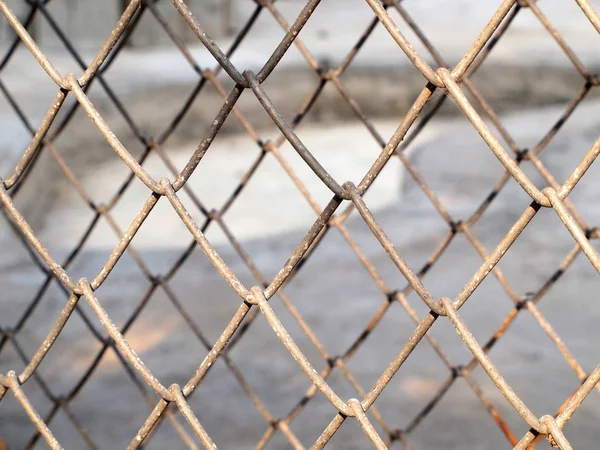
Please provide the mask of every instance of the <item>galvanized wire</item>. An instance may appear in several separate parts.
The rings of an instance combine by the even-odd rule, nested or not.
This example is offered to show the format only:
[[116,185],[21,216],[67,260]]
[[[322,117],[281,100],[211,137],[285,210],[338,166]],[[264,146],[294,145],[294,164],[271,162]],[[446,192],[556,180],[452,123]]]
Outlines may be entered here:
[[[31,142],[11,174],[0,183],[0,208],[46,279],[14,327],[0,331],[0,351],[11,343],[26,366],[19,374],[12,369],[0,374],[0,399],[13,394],[37,430],[27,447],[43,438],[52,449],[63,448],[50,429],[58,410],[64,411],[90,449],[97,446],[69,407],[95,370],[106,351],[113,348],[125,370],[148,402],[151,412],[127,448],[136,449],[148,442],[160,421],[169,419],[187,446],[195,448],[192,438],[173,413],[177,408],[205,448],[218,448],[187,401],[217,359],[222,359],[264,419],[267,427],[256,448],[264,448],[278,430],[294,449],[325,447],[346,419],[356,420],[375,448],[386,448],[397,442],[412,449],[407,439],[461,376],[500,427],[513,449],[526,449],[545,436],[553,446],[565,450],[573,448],[561,430],[600,379],[600,365],[587,374],[536,305],[581,252],[600,274],[600,257],[589,241],[599,233],[585,222],[568,197],[600,153],[600,138],[587,152],[564,183],[557,182],[538,157],[599,79],[587,70],[533,0],[504,0],[457,66],[449,67],[399,0],[366,0],[375,16],[354,47],[337,68],[322,67],[298,36],[321,1],[309,0],[292,25],[286,22],[273,0],[256,0],[256,8],[227,51],[222,49],[209,37],[183,0],[171,2],[218,64],[214,69],[201,68],[152,1],[131,0],[111,34],[90,64],[85,63],[48,9],[46,1],[30,1],[30,14],[21,22],[1,0],[0,10],[18,35],[0,62],[0,74],[21,44],[27,48],[57,87],[56,96],[38,128],[32,125],[0,79],[0,88],[31,134]],[[470,79],[522,9],[529,7],[582,76],[581,92],[546,135],[532,150],[521,150]],[[382,292],[383,302],[367,326],[343,354],[330,355],[283,290],[324,238],[337,229]],[[198,75],[197,87],[164,132],[155,139],[146,138],[104,76],[144,14],[153,15]],[[455,102],[506,171],[471,217],[453,219],[404,152],[448,96]],[[266,154],[271,152],[318,216],[280,271],[270,281],[258,269],[222,218],[262,163]],[[501,374],[487,354],[523,309],[531,313],[582,382],[559,410],[537,417]],[[423,77],[423,88],[390,139],[384,140],[340,78],[380,22]],[[362,198],[389,160],[397,156],[448,226],[447,234],[423,267],[415,271],[408,265]],[[50,153],[94,215],[80,241],[64,261],[58,261],[43,245],[13,202],[42,151]],[[382,149],[361,180],[335,180],[295,132],[327,84],[335,87]],[[126,334],[156,290],[162,290],[208,353],[193,375],[184,385],[163,385],[128,343]],[[261,314],[306,376],[310,387],[286,417],[273,417],[228,353]],[[575,246],[554,274],[532,295],[519,296],[496,265],[541,208],[552,208],[573,237]],[[54,142],[80,107],[131,172],[113,198],[104,205],[93,200],[54,147]],[[204,336],[169,284],[195,248],[199,246],[240,299],[240,307],[214,344]],[[228,117],[233,114],[261,151],[221,209],[208,211],[187,184]],[[403,430],[389,424],[374,403],[418,344],[425,339],[448,369],[448,376],[435,395]],[[36,371],[73,313],[79,314],[102,347],[69,394],[57,398]],[[346,365],[396,301],[404,308],[417,327],[370,389],[363,388]],[[130,243],[163,196],[189,230],[193,240],[167,272],[155,275]],[[295,44],[320,81],[291,123],[285,120],[262,86],[291,46]],[[211,83],[223,97],[222,107],[183,170],[178,172],[163,147],[203,87]],[[433,297],[421,280],[461,232],[482,258],[481,266],[454,299]],[[151,285],[120,329],[115,325],[96,294],[125,252],[129,252]],[[461,317],[460,309],[491,272],[498,280],[515,306],[485,344],[478,343]],[[512,177],[532,200],[497,247],[488,252],[472,229]],[[234,65],[230,59],[263,10],[274,17],[286,34],[258,73]],[[34,355],[26,355],[19,344],[19,334],[53,279],[60,282],[67,303]],[[73,279],[69,272],[71,263],[80,252],[101,217],[105,218],[120,240],[97,275],[90,279]],[[408,283],[402,290],[388,287],[344,223],[355,209]],[[35,15],[43,16],[81,67],[81,75],[61,74],[27,31]],[[86,93],[93,82],[99,83],[145,149],[137,160],[117,138]],[[302,443],[289,425],[319,391],[337,411],[315,443]],[[256,279],[256,286],[244,286],[203,233],[213,222],[223,231]],[[516,436],[471,374],[480,366],[530,429],[523,437]],[[290,335],[268,301],[277,294],[328,366],[319,373]],[[439,343],[428,331],[437,320],[449,320],[474,357],[466,366],[454,366]],[[235,105],[244,91],[253,93],[282,134],[276,141],[262,141],[252,124]],[[136,177],[147,187],[149,196],[125,232],[117,226],[111,212]],[[288,142],[332,194],[323,210],[279,150]],[[45,417],[40,416],[21,387],[34,376],[53,406]],[[417,52],[388,12],[394,9],[426,48],[438,67],[433,67]],[[344,401],[327,381],[334,370],[342,374],[356,390],[356,397]],[[150,153],[158,154],[169,170],[162,179],[153,178],[143,166]],[[599,34],[600,17],[588,0],[574,0]],[[179,197],[183,189],[205,218],[198,224]],[[534,167],[548,184],[540,190],[520,166],[527,163]],[[406,297],[414,291],[431,311],[421,318]],[[86,302],[103,326],[99,330],[78,303]],[[235,84],[228,93],[216,76],[224,71]],[[490,129],[474,106],[482,110],[495,130]],[[379,435],[371,420],[375,420],[385,434]],[[72,106],[64,106],[68,96],[76,98]],[[60,123],[55,124],[61,110],[67,110]],[[495,136],[499,133],[507,147]]]

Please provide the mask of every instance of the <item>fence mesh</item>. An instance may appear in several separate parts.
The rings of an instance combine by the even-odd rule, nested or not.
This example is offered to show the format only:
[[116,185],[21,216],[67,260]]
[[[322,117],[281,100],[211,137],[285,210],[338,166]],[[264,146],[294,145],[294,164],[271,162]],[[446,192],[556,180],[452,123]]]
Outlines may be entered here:
[[[37,430],[28,443],[28,449],[42,439],[53,449],[63,448],[51,430],[53,420],[61,410],[91,449],[97,445],[70,407],[108,349],[114,349],[126,371],[150,405],[148,416],[127,448],[134,449],[147,444],[161,421],[171,422],[188,448],[196,446],[191,430],[206,448],[217,448],[188,401],[217,359],[224,362],[264,419],[266,429],[256,448],[264,448],[278,432],[295,448],[324,449],[345,421],[356,420],[375,448],[388,448],[396,443],[411,449],[410,436],[459,378],[465,380],[515,450],[529,448],[543,439],[563,450],[573,448],[561,430],[600,380],[600,365],[587,373],[538,309],[539,301],[581,252],[600,273],[600,257],[590,242],[599,232],[585,222],[568,197],[600,152],[600,140],[596,141],[562,184],[554,178],[539,156],[591,89],[600,84],[600,79],[587,70],[533,0],[504,0],[458,64],[450,68],[399,0],[365,0],[374,13],[371,23],[339,67],[323,67],[297,37],[321,1],[309,0],[293,23],[286,23],[274,0],[255,0],[256,8],[228,50],[221,49],[208,35],[183,0],[172,0],[172,4],[216,61],[215,68],[201,68],[161,14],[154,1],[132,0],[92,63],[86,64],[48,10],[48,1],[29,1],[29,14],[21,20],[0,0],[0,10],[17,35],[1,56],[0,75],[20,46],[25,46],[56,85],[57,94],[39,126],[32,124],[1,79],[0,88],[31,134],[31,141],[14,170],[0,185],[1,211],[46,278],[20,318],[11,328],[0,329],[0,352],[12,345],[26,366],[19,374],[10,369],[0,375],[0,400],[12,394]],[[469,80],[523,9],[530,9],[581,75],[581,91],[534,149],[519,148],[490,105]],[[383,293],[383,303],[345,353],[330,355],[283,290],[327,235],[339,232]],[[163,27],[198,75],[198,86],[165,131],[153,140],[141,132],[103,75],[127,43],[141,16],[154,15],[156,27]],[[406,155],[406,149],[448,97],[457,105],[506,171],[472,215],[462,219],[452,217]],[[266,153],[272,153],[318,216],[274,279],[267,279],[257,268],[222,218],[263,163]],[[558,410],[537,417],[501,374],[487,354],[524,309],[530,312],[581,381]],[[345,86],[341,77],[380,23],[423,76],[423,88],[389,140],[384,139]],[[362,198],[391,157],[399,159],[447,225],[447,234],[422,268],[411,269]],[[50,153],[95,216],[65,261],[58,261],[42,244],[13,202],[42,151]],[[337,89],[382,150],[361,180],[336,180],[309,151],[295,131],[328,83]],[[156,290],[162,290],[209,353],[185,384],[163,384],[129,345],[126,335]],[[228,354],[259,316],[263,316],[307,378],[310,387],[286,417],[274,417]],[[521,296],[510,286],[497,264],[542,207],[555,211],[576,243],[557,271],[535,293]],[[106,204],[95,203],[53,145],[77,110],[81,107],[130,172],[117,192]],[[220,209],[208,210],[187,184],[230,114],[237,119],[262,151]],[[207,340],[170,286],[173,277],[198,246],[241,300],[238,310],[215,342]],[[377,408],[376,400],[421,341],[428,342],[447,369],[447,380],[407,427],[400,429],[388,422]],[[70,392],[58,398],[36,371],[74,312],[81,317],[101,346],[99,351]],[[130,243],[159,201],[170,203],[194,240],[166,273],[155,275]],[[392,306],[398,302],[414,322],[415,330],[371,387],[361,386],[347,364]],[[286,121],[262,86],[291,46],[295,44],[321,81],[291,121]],[[222,106],[198,147],[180,173],[163,147],[199,93],[210,83],[224,96]],[[462,233],[481,257],[481,266],[454,299],[433,297],[422,279],[457,235]],[[120,328],[115,325],[96,293],[127,251],[152,285]],[[498,279],[514,306],[486,343],[478,343],[459,314],[461,308],[490,273]],[[525,191],[532,201],[498,245],[489,252],[471,230],[511,178]],[[262,68],[256,73],[234,65],[230,59],[262,13],[273,15],[286,33]],[[76,280],[68,273],[71,263],[81,250],[101,216],[105,218],[120,239],[97,276]],[[58,318],[47,318],[49,332],[34,354],[27,354],[19,344],[19,335],[53,279],[59,282],[67,300]],[[357,211],[408,284],[402,289],[389,288],[344,223],[353,211]],[[80,75],[60,73],[27,32],[36,14],[48,22],[81,67]],[[89,98],[87,91],[93,82],[100,84],[146,150],[136,159],[119,140]],[[290,425],[302,410],[320,393],[337,411],[314,443],[301,442]],[[256,279],[256,286],[244,285],[206,238],[203,232],[212,222],[223,231]],[[279,150],[284,143],[289,143],[332,194],[329,203],[322,209]],[[517,437],[471,373],[480,366],[530,430]],[[236,104],[244,90],[252,93],[281,132],[280,138],[265,142]],[[438,320],[451,322],[472,355],[470,363],[456,367],[429,330]],[[327,365],[320,373],[295,342],[268,301],[278,296]],[[148,197],[126,231],[120,229],[110,213],[136,178],[148,188]],[[35,377],[53,407],[41,417],[21,386]],[[435,68],[417,53],[390,14],[392,9],[401,17],[440,67]],[[356,391],[356,398],[342,399],[327,381],[334,371],[346,378]],[[143,166],[151,153],[159,156],[170,170],[157,180]],[[588,0],[573,0],[600,34],[600,17]],[[406,297],[413,291],[431,311],[421,318]],[[205,220],[199,224],[179,197],[185,191]],[[539,189],[521,166],[529,165],[543,177],[546,187]],[[98,328],[79,303],[87,303],[104,328]],[[224,72],[235,83],[228,92],[217,76]],[[175,412],[182,413],[190,428],[183,427]],[[77,99],[71,106],[65,101],[69,96]]]

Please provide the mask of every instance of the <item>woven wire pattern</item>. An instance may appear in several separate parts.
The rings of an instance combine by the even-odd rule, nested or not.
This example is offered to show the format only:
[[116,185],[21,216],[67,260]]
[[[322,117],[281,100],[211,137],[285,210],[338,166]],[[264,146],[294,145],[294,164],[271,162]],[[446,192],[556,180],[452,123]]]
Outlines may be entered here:
[[[47,279],[18,322],[9,329],[0,330],[0,350],[13,344],[26,366],[20,373],[10,370],[0,375],[0,400],[9,394],[15,397],[38,431],[29,444],[29,448],[42,438],[53,449],[63,448],[52,432],[52,419],[62,409],[91,448],[97,447],[68,407],[94,371],[104,351],[114,348],[124,368],[150,404],[149,415],[127,447],[135,450],[149,441],[159,422],[170,420],[186,446],[196,448],[190,429],[206,448],[217,448],[188,401],[216,360],[223,360],[265,420],[266,431],[255,448],[264,448],[278,431],[293,448],[324,448],[346,420],[356,420],[375,448],[382,449],[397,444],[410,449],[410,435],[459,377],[463,377],[515,449],[525,449],[546,438],[552,446],[565,450],[573,448],[561,430],[600,380],[600,365],[587,374],[537,308],[537,303],[581,252],[600,273],[600,257],[589,241],[599,236],[596,229],[586,224],[568,197],[600,152],[599,138],[561,185],[538,157],[590,90],[600,84],[600,79],[588,71],[533,0],[504,0],[456,67],[449,67],[399,0],[365,0],[373,11],[373,21],[339,67],[323,67],[297,37],[321,1],[309,0],[292,24],[285,22],[274,0],[256,0],[256,9],[227,51],[220,48],[208,35],[183,0],[172,0],[172,4],[216,61],[214,69],[200,68],[152,1],[132,0],[91,64],[85,64],[47,10],[47,1],[31,1],[29,15],[20,21],[2,0],[0,10],[17,35],[0,62],[0,75],[18,46],[25,46],[56,85],[58,94],[38,127],[21,117],[33,137],[13,172],[0,183],[1,210]],[[523,8],[530,8],[582,76],[582,91],[534,149],[520,150],[494,111],[469,80]],[[344,354],[331,356],[282,290],[324,238],[337,229],[380,289],[384,298],[380,308]],[[142,135],[103,75],[121,51],[143,14],[154,16],[199,75],[197,88],[172,123],[154,140]],[[506,171],[471,217],[458,220],[449,214],[404,152],[446,99],[450,98],[461,110]],[[222,218],[261,164],[266,153],[272,153],[318,216],[281,270],[270,280],[261,274]],[[537,417],[503,377],[487,354],[523,309],[531,313],[582,382],[558,410]],[[382,25],[423,77],[423,88],[389,140],[384,140],[340,79],[375,28]],[[362,198],[389,160],[398,157],[448,226],[448,233],[424,266],[416,270],[410,268]],[[42,151],[49,152],[96,217],[66,260],[58,262],[41,243],[13,201]],[[361,180],[336,180],[312,154],[295,132],[327,84],[334,85],[382,149]],[[155,290],[163,290],[209,353],[186,384],[163,385],[130,346],[126,334]],[[309,380],[310,387],[286,417],[274,418],[227,354],[261,314]],[[56,126],[55,120],[69,97],[76,97],[72,109],[81,108],[131,172],[110,202],[95,204],[52,144],[70,122],[71,112]],[[574,247],[555,274],[532,295],[518,296],[496,265],[541,208],[552,208],[574,239]],[[21,387],[33,376],[43,383],[36,370],[74,312],[82,317],[103,348],[71,392],[59,398],[48,392],[53,408],[42,418]],[[203,336],[168,284],[194,248],[199,247],[240,299],[239,308],[214,344]],[[186,184],[230,115],[237,119],[262,151],[220,210],[207,210]],[[387,422],[375,404],[378,397],[420,342],[427,340],[448,370],[448,379],[407,428],[399,429]],[[188,229],[194,241],[166,274],[154,275],[130,243],[159,201],[168,202]],[[347,364],[392,305],[398,302],[416,324],[413,333],[373,385],[366,389],[357,382]],[[321,81],[291,122],[286,121],[262,85],[294,44]],[[212,84],[223,96],[222,107],[183,170],[179,172],[162,147],[205,84]],[[124,253],[129,252],[152,285],[123,327],[116,327],[96,294]],[[481,256],[481,266],[455,298],[433,298],[422,278],[460,232]],[[489,274],[497,278],[515,306],[486,343],[478,344],[460,315],[460,309]],[[532,201],[495,249],[487,250],[471,230],[509,179],[513,178]],[[261,13],[271,14],[286,33],[269,59],[257,73],[235,66],[230,59]],[[33,356],[20,351],[18,336],[51,280],[57,279],[66,295],[64,308]],[[76,281],[69,274],[69,268],[101,216],[106,219],[120,239],[99,273]],[[344,223],[353,211],[357,211],[408,284],[404,289],[392,289],[385,284]],[[137,160],[119,140],[85,93],[94,81],[99,82],[128,122],[146,151]],[[44,15],[81,67],[80,75],[60,73],[27,32],[35,14]],[[289,425],[319,392],[338,410],[315,443],[302,443]],[[255,286],[245,286],[204,236],[204,231],[211,222],[221,228],[257,280]],[[479,366],[530,428],[524,436],[515,435],[471,374]],[[322,209],[278,150],[288,142],[331,192],[331,201]],[[268,301],[277,294],[327,364],[323,371],[318,372],[287,331]],[[454,367],[440,343],[428,332],[437,320],[450,321],[473,356],[469,364]],[[148,197],[126,231],[119,229],[110,212],[136,177],[148,188]],[[244,90],[252,93],[281,132],[279,140],[264,141],[236,105]],[[391,9],[400,15],[436,61],[436,69],[418,54],[389,14]],[[356,398],[342,399],[326,381],[334,370],[342,374],[356,390]],[[170,170],[157,180],[145,170],[144,162],[152,152],[158,155]],[[573,0],[600,34],[600,17],[588,0]],[[185,191],[206,220],[199,224],[180,199],[179,191]],[[406,297],[414,291],[431,311],[421,318]],[[530,164],[545,179],[546,187],[539,189],[520,166]],[[98,330],[78,305],[85,301],[104,327]],[[216,76],[225,72],[235,84],[227,92]],[[0,80],[0,88],[19,114],[19,106]],[[178,409],[190,426],[186,430],[174,413]],[[482,109],[495,132],[487,126],[475,107]],[[374,420],[385,434],[376,431]],[[499,132],[506,144],[494,136]]]

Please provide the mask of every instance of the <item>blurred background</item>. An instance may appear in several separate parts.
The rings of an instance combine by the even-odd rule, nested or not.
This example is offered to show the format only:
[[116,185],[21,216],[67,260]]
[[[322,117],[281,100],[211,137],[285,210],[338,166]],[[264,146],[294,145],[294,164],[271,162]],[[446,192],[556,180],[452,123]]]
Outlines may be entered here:
[[[394,156],[365,195],[365,201],[398,250],[434,296],[454,298],[482,264],[481,247],[490,254],[531,201],[511,178],[495,192],[506,171],[456,106],[439,92],[410,132],[403,153],[414,173]],[[338,182],[359,182],[427,83],[362,0],[323,0],[262,88],[310,151]],[[534,298],[535,311],[524,308],[489,351],[490,359],[537,417],[555,413],[598,362],[598,276],[553,211],[542,209],[499,263],[506,285],[490,274],[460,311],[481,346],[489,341],[519,300]],[[595,74],[600,65],[600,37],[574,1],[538,0],[534,8],[515,6],[469,76],[466,94],[508,151],[540,150],[539,159],[558,182],[563,183],[600,134]],[[283,137],[252,92],[246,89],[180,196],[217,251],[246,286],[264,285],[277,274],[332,196]],[[271,306],[317,370],[324,370],[339,357],[345,366],[333,368],[327,380],[342,399],[360,396],[357,385],[368,392],[428,311],[356,212],[350,209],[341,226],[330,229]],[[234,85],[169,1],[146,1],[86,93],[119,140],[155,179],[175,179],[204,137]],[[143,360],[164,385],[187,382],[238,308],[241,301],[210,263],[167,201],[156,206],[107,280],[97,291],[97,298]],[[10,191],[18,208],[44,245],[74,279],[95,277],[150,194],[114,152],[70,94],[49,133],[50,146],[45,146],[23,182]],[[370,418],[393,448],[438,449],[511,448],[529,428],[479,367],[469,368],[472,356],[447,320],[439,320],[429,332],[443,351],[443,357],[425,340],[420,343],[375,404],[380,416]],[[220,448],[293,448],[276,423],[284,419],[305,448],[310,448],[336,412],[320,393],[303,400],[311,385],[264,318],[258,315],[233,344],[226,360],[218,359],[189,402],[205,428]],[[82,301],[34,376],[22,387],[64,448],[125,448],[149,415],[158,398],[123,362],[91,309]],[[0,372],[21,371],[42,342],[68,298],[3,213],[0,228]],[[5,0],[59,72],[81,74],[110,34],[129,1],[53,0],[42,2]],[[198,21],[239,70],[260,71],[306,3],[301,0],[186,0]],[[0,16],[0,177],[8,179],[57,93],[55,85],[23,45],[17,45],[10,23]],[[391,4],[388,11],[412,45],[434,67],[456,65],[501,4],[500,0],[405,0]],[[47,447],[12,394],[0,401],[0,436],[10,449]],[[594,390],[564,429],[575,449],[594,449],[599,436],[600,398]],[[600,221],[598,170],[594,165],[569,197],[592,232]],[[176,411],[151,435],[147,448],[195,448],[201,445]],[[371,445],[357,423],[347,420],[327,448],[362,449]],[[522,168],[540,189],[549,183],[529,160]],[[440,209],[455,223],[468,222],[471,234],[455,233]],[[578,362],[574,367],[558,349],[556,335]],[[493,199],[480,217],[471,218],[486,199]],[[439,200],[437,209],[422,187]],[[501,415],[504,431],[493,416]]]

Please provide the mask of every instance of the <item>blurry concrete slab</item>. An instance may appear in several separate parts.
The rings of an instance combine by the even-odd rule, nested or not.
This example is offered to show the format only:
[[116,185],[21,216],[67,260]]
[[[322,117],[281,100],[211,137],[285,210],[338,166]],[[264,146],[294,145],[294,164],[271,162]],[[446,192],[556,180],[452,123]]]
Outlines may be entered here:
[[[285,292],[331,355],[341,354],[361,332],[377,309],[387,301],[340,235],[333,229]],[[433,125],[416,143],[410,158],[455,220],[464,219],[481,203],[504,172],[495,157],[464,120],[445,120]],[[271,160],[240,196],[239,203],[224,219],[267,279],[276,273],[315,217],[277,164]],[[532,316],[524,311],[489,355],[527,405],[538,415],[554,412],[580,382]],[[365,200],[410,266],[418,270],[449,230],[416,185],[392,160]],[[139,428],[150,411],[110,351],[72,406],[87,431],[104,448],[122,448]],[[163,384],[186,382],[206,353],[163,293],[156,291],[127,338]],[[539,308],[586,370],[592,370],[600,356],[593,343],[598,338],[597,275],[587,260],[581,256],[541,301]],[[264,320],[260,318],[230,356],[273,415],[284,416],[299,401],[310,384]],[[408,440],[417,448],[508,448],[505,438],[464,381],[459,380]],[[190,402],[208,432],[222,448],[252,448],[267,427],[226,367],[219,362]],[[538,290],[572,249],[575,243],[552,211],[541,211],[499,264],[510,284],[521,295]],[[217,338],[240,302],[198,249],[169,284],[210,342]],[[375,404],[393,427],[404,428],[431,399],[450,373],[427,344],[422,342]],[[359,124],[305,131],[306,144],[339,180],[357,179],[376,154],[366,136],[358,134]],[[209,208],[219,205],[255,150],[240,137],[230,137],[210,150],[190,184]],[[416,327],[398,304],[393,307],[348,365],[359,382],[368,389]],[[74,317],[39,370],[57,393],[69,389],[99,348],[79,318]],[[178,257],[191,237],[167,207],[155,210],[132,244],[154,273],[162,273]],[[589,103],[560,132],[541,158],[561,182],[598,136],[597,103]],[[123,323],[150,286],[132,259],[126,255],[97,295],[117,325]],[[454,297],[483,261],[461,235],[423,280],[434,295]],[[512,302],[491,275],[460,312],[481,344],[487,340],[512,308]],[[531,201],[514,182],[510,181],[472,231],[491,252]],[[59,256],[84,226],[80,202],[65,188],[41,236]],[[357,214],[348,219],[347,227],[390,289],[403,289],[405,282]],[[508,130],[523,147],[533,145],[560,115],[560,108],[503,117]],[[49,291],[18,340],[29,353],[36,348],[65,300],[58,290]],[[69,271],[74,276],[92,276],[102,265],[116,240],[106,226],[101,225]],[[596,391],[564,429],[575,448],[589,448],[596,437],[600,409]],[[34,269],[25,262],[0,274],[1,283],[13,286],[2,307],[9,319],[26,307]],[[332,417],[335,410],[318,395],[291,426],[304,444],[309,447]],[[600,221],[600,207],[596,201],[598,166],[593,166],[571,196],[591,225]],[[471,356],[447,321],[441,320],[431,330],[455,366],[466,364]],[[518,437],[528,429],[480,369],[473,376]],[[221,232],[211,225],[206,235],[244,283],[256,284]],[[319,371],[326,364],[277,298],[272,306]],[[118,163],[108,163],[91,171],[83,183],[93,196],[103,195],[121,169]],[[114,212],[123,227],[146,198],[147,190],[135,185]],[[349,422],[332,443],[332,448],[361,449],[367,446],[359,427]],[[284,149],[301,178],[322,203],[328,197],[318,180]],[[174,429],[165,422],[148,448],[177,447]],[[19,442],[30,426],[26,417],[12,417],[8,441]],[[67,447],[78,445],[65,420],[59,418],[50,425]],[[343,399],[357,395],[337,371],[329,380]],[[427,311],[416,295],[409,296],[410,303],[422,316]],[[3,366],[19,367],[17,355],[3,355]],[[183,148],[171,156],[180,165],[192,149]],[[379,121],[376,125],[386,136],[394,129],[394,123]],[[39,389],[31,382],[29,394],[43,405]],[[538,186],[545,185],[530,167],[524,168]],[[288,448],[281,435],[272,442],[272,448]],[[154,159],[147,168],[158,173],[165,169]],[[181,193],[187,206],[194,212],[191,200]]]

